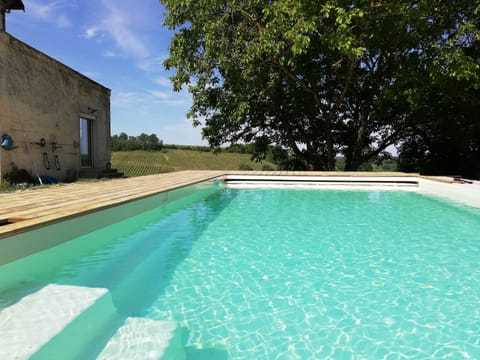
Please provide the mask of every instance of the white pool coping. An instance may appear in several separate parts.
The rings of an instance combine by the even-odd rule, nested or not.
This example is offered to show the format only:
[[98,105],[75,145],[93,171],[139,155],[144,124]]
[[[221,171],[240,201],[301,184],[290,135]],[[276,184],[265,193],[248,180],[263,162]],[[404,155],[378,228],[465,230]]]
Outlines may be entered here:
[[472,207],[476,208],[480,208],[480,181],[471,181],[471,183],[448,183],[421,178],[419,180],[418,192],[427,195],[441,198]]

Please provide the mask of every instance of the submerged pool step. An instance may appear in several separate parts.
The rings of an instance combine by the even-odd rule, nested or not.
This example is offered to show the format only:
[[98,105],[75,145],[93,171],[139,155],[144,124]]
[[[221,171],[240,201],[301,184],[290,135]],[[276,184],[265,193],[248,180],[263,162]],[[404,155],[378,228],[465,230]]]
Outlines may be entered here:
[[181,343],[181,330],[174,321],[162,321],[145,318],[126,318],[125,323],[121,326],[110,340],[97,358],[101,360],[114,359],[142,360],[155,359],[176,359],[181,360],[186,358]]
[[[104,295],[99,298],[90,306],[83,311],[62,329],[63,330],[53,337],[30,358],[32,360],[49,360],[53,357],[76,360],[95,359],[98,354],[118,327],[124,322],[125,318],[119,315],[115,306],[112,300],[111,293],[107,290]],[[80,299],[73,299],[72,300],[77,301]]]
[[66,285],[49,284],[36,292],[26,296],[16,303],[0,312],[0,359],[13,359],[50,360],[54,355],[61,359],[133,359],[186,359],[181,340],[181,330],[174,321],[163,321],[137,317],[125,317],[119,314],[112,298],[111,292],[102,288],[90,288]]
[[21,300],[0,312],[0,359],[29,359],[38,351],[64,330],[67,326],[108,293],[108,289],[98,288],[93,288],[65,285],[50,284],[37,291],[22,298]]

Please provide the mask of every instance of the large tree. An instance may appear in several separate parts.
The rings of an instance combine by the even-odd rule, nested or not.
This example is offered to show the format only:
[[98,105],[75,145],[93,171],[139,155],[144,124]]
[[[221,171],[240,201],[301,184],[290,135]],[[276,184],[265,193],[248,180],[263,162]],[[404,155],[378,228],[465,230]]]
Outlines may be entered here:
[[201,119],[206,123],[203,134],[212,146],[237,142],[255,142],[260,157],[272,143],[288,149],[303,167],[310,170],[335,169],[335,155],[342,152],[346,158],[346,170],[356,170],[363,163],[377,157],[389,146],[411,135],[412,127],[411,110],[423,101],[418,95],[421,84],[414,80],[419,77],[427,80],[439,73],[472,82],[479,81],[479,63],[460,50],[479,37],[476,23],[480,6],[472,1],[436,1],[432,0],[406,1],[279,0],[273,1],[251,0],[161,0],[167,9],[165,24],[175,31],[170,48],[170,56],[165,62],[166,68],[176,70],[172,78],[175,91],[187,85],[194,97],[189,115],[197,125]]

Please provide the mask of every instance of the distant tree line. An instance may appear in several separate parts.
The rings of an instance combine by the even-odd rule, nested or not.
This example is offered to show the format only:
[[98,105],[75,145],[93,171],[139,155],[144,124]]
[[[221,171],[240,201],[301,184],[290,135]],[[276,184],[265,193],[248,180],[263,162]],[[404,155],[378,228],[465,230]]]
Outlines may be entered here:
[[193,145],[186,145],[168,144],[164,144],[162,149],[170,149],[187,150],[205,152],[211,152],[212,150],[213,149],[209,146]]
[[161,150],[163,146],[163,141],[159,139],[156,134],[150,134],[150,135],[143,133],[137,136],[130,136],[123,132],[119,134],[111,136],[111,147],[112,151],[132,151],[136,150],[155,151]]

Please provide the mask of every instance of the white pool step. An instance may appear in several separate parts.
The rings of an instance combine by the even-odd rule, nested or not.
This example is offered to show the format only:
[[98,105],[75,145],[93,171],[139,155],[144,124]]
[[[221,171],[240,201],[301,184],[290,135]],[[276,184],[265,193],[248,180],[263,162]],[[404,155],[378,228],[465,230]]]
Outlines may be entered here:
[[145,318],[135,318],[131,317],[126,319],[124,325],[120,327],[97,358],[101,360],[123,360],[134,360],[163,359],[167,358],[180,360],[185,358],[185,354],[181,345],[181,334],[176,322],[172,321],[162,321]]
[[36,292],[26,296],[16,303],[0,311],[0,359],[28,359],[58,334],[64,330],[68,325],[105,295],[109,290],[101,288],[91,288],[65,285],[49,284]]
[[53,284],[49,284],[0,312],[0,360],[14,359],[18,360],[31,359],[51,359],[52,354],[57,354],[59,358],[80,359],[94,358],[107,360],[138,359],[184,359],[185,355],[181,342],[181,331],[176,322],[155,320],[137,317],[123,317],[119,315],[111,297],[111,293],[106,289]]

